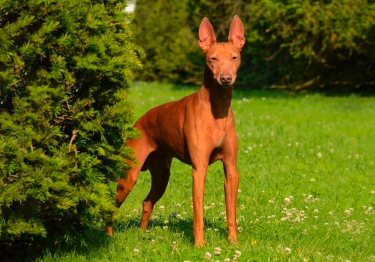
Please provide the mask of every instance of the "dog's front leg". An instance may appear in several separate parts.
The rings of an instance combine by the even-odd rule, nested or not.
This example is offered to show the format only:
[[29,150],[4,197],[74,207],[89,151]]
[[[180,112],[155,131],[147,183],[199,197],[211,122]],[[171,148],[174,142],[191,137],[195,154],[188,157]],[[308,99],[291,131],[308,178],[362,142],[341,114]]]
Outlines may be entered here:
[[225,194],[226,210],[227,218],[228,238],[229,242],[234,244],[238,242],[237,233],[236,208],[236,204],[239,181],[239,173],[237,169],[238,140],[234,127],[228,130],[228,138],[223,146],[223,153],[224,157],[222,161],[224,166],[225,180],[224,184]]
[[193,210],[194,214],[193,229],[195,241],[195,246],[199,247],[203,247],[205,245],[204,236],[203,208],[204,194],[205,176],[206,178],[207,165],[201,165],[197,167],[193,167],[192,175],[193,177]]
[[224,164],[225,180],[224,184],[226,208],[227,220],[228,238],[229,242],[234,244],[238,242],[237,233],[236,208],[236,202],[239,183],[239,175],[238,171],[236,167],[236,163],[232,161],[223,161]]

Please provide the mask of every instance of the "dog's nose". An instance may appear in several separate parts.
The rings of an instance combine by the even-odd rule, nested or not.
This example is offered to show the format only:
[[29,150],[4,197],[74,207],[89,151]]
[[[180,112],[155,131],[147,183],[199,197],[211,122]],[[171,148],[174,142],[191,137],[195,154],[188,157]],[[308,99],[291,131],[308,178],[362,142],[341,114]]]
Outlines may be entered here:
[[221,83],[224,84],[229,84],[232,80],[232,75],[230,74],[221,74],[220,79]]

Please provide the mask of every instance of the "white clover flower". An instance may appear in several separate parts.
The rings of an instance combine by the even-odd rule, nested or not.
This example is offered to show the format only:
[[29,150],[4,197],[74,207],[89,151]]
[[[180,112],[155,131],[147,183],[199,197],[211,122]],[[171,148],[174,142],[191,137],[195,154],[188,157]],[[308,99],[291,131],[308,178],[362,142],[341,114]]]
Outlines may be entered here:
[[169,222],[170,221],[166,219],[165,221],[164,219],[164,224],[168,224]]
[[164,226],[163,229],[164,230],[168,230],[168,226]]
[[285,200],[284,201],[286,205],[289,205],[291,203],[291,199],[287,197],[283,199]]
[[215,247],[214,250],[214,254],[216,255],[220,255],[221,253],[221,248],[219,247]]
[[316,179],[315,178],[311,178],[310,181],[314,183],[315,181],[316,183]]
[[239,258],[241,255],[241,251],[236,250],[234,256],[235,258]]
[[138,213],[138,210],[137,209],[133,209],[133,213],[136,214]]
[[244,210],[245,209],[245,205],[242,204],[240,207],[241,210]]
[[328,151],[332,154],[333,152],[334,154],[334,149],[333,148]]
[[162,211],[165,210],[165,206],[161,206],[158,208]]
[[177,214],[176,217],[177,218],[182,220],[184,218],[179,214]]
[[296,142],[295,145],[297,147],[299,147],[299,142]]
[[230,258],[226,258],[225,257],[224,262],[230,262],[232,260]]
[[375,190],[372,190],[371,193],[373,195],[375,195]]
[[322,153],[318,152],[317,155],[318,158],[322,158]]
[[317,214],[318,212],[319,214],[319,210],[318,209],[314,209],[314,211],[313,212]]
[[211,253],[207,252],[206,252],[204,257],[206,258],[204,259],[210,260],[212,256]]
[[366,215],[370,215],[374,213],[373,211],[373,207],[368,207],[368,208],[365,212]]
[[289,254],[291,253],[291,249],[287,247],[284,249],[284,253]]
[[241,227],[239,227],[237,228],[239,232],[242,232],[243,230],[243,228]]
[[134,248],[133,252],[134,252],[135,255],[138,255],[139,253],[139,249]]
[[181,207],[181,204],[179,203],[176,204],[177,207]]

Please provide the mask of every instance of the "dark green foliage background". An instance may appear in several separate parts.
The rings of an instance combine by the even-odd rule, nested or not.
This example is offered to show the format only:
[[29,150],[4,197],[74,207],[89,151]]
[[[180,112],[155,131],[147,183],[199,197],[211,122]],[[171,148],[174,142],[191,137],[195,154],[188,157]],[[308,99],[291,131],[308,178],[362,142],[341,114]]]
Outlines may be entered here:
[[[227,41],[228,29],[234,15],[238,14],[244,24],[247,43],[242,52],[242,68],[237,83],[246,88],[280,88],[292,91],[317,90],[372,90],[375,84],[375,55],[373,51],[375,44],[375,1],[359,0],[308,0],[288,0],[282,1],[274,0],[228,1],[188,0],[178,1],[179,11],[184,16],[175,16],[173,7],[164,0],[156,0],[151,3],[143,0],[137,2],[134,23],[140,28],[135,32],[137,41],[146,51],[147,56],[144,60],[145,68],[139,75],[140,79],[167,81],[198,84],[202,83],[203,67],[203,55],[197,45],[198,30],[201,19],[205,16],[209,18],[215,30],[218,41]],[[163,39],[161,46],[155,43],[155,39]],[[151,66],[162,62],[163,67]],[[149,20],[145,14],[150,14],[153,18]],[[164,8],[157,8],[160,4]]]
[[108,181],[119,177],[127,167],[124,160],[132,157],[131,150],[123,146],[126,139],[137,136],[132,127],[132,108],[127,101],[127,91],[135,70],[141,67],[138,55],[144,52],[133,43],[130,25],[126,22],[125,3],[112,0],[48,0],[0,0],[0,210],[0,244],[10,247],[20,242],[41,239],[49,240],[53,244],[62,242],[75,243],[84,239],[78,237],[87,229],[100,225],[114,210],[114,192],[109,187]]

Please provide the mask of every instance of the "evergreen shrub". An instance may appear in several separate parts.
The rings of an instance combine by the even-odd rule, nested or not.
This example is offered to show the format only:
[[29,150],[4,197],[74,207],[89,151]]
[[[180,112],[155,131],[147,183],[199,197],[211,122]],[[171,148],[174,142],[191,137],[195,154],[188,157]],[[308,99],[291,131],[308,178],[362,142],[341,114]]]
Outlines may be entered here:
[[127,3],[111,0],[0,0],[0,226],[0,244],[9,248],[16,243],[47,240],[51,243],[78,243],[84,240],[80,236],[88,229],[101,226],[114,210],[114,189],[110,190],[109,181],[118,178],[128,167],[125,160],[132,158],[132,151],[123,145],[127,139],[139,135],[132,127],[132,107],[127,101],[127,92],[135,70],[141,67],[139,56],[144,52],[133,43],[130,25],[126,22],[127,14],[123,12]]

